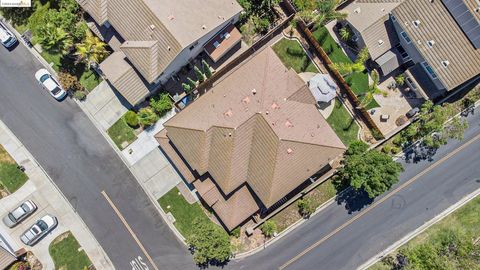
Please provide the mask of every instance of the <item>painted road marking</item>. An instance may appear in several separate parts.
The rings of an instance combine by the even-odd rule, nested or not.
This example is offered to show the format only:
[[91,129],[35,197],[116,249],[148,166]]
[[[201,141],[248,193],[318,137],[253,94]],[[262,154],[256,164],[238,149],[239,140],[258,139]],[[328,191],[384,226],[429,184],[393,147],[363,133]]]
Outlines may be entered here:
[[130,260],[130,265],[132,268],[132,270],[149,270],[149,269],[148,265],[144,262],[143,263],[143,258],[140,256],[138,256],[138,257],[131,261]]
[[[155,264],[153,260],[146,250],[145,248],[131,228],[129,224],[128,224],[123,216],[118,209],[113,203],[112,201],[106,193],[107,192],[103,191],[100,193],[102,194],[113,209],[121,221],[127,229],[144,254],[147,258],[147,259],[151,264],[155,270],[159,270],[157,266]],[[134,268],[132,269],[136,269],[138,268]]]
[[349,225],[369,212],[383,202],[403,189],[407,186],[414,182],[424,175],[432,170],[439,165],[443,163],[464,149],[471,144],[480,139],[480,134],[479,134],[473,138],[441,159],[437,161],[423,171],[407,181],[385,196],[373,204],[362,212],[361,212],[351,219],[346,222],[336,229],[325,236],[291,259],[281,266],[279,268],[280,270],[284,269],[315,248],[330,238],[334,235],[342,230]]

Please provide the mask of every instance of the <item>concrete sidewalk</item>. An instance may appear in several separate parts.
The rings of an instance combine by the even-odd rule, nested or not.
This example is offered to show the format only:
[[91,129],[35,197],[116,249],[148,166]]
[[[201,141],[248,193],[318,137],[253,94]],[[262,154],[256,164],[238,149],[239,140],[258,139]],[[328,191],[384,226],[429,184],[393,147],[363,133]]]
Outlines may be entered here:
[[[51,242],[58,236],[67,231],[71,231],[96,268],[99,269],[115,269],[102,248],[69,203],[48,176],[22,144],[9,130],[0,120],[0,143],[9,153],[18,164],[25,167],[25,173],[28,175],[29,179],[18,191],[0,200],[0,216],[4,216],[7,212],[17,206],[22,202],[28,199],[32,199],[37,205],[38,209],[35,213],[13,229],[6,228],[2,222],[0,225],[0,232],[4,235],[8,237],[7,241],[11,244],[13,249],[25,248],[32,251],[42,264],[44,269],[55,269],[54,263],[50,256],[48,248]],[[47,213],[56,216],[59,222],[58,226],[35,246],[31,247],[26,246],[20,241],[19,237],[33,222]]]

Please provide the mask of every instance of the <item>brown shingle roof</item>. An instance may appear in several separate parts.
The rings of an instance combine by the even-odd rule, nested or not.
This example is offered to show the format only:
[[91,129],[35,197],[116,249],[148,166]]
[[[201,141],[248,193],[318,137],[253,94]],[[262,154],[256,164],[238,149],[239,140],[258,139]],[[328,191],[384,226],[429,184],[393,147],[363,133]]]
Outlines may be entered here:
[[5,269],[10,265],[17,260],[15,256],[14,256],[6,250],[1,246],[0,247],[0,269]]
[[[462,31],[441,1],[412,0],[405,2],[392,11],[402,27],[407,33],[419,51],[433,69],[447,89],[451,90],[470,79],[480,74],[480,50],[476,50]],[[431,49],[427,44],[428,40],[433,40],[435,43]],[[418,20],[422,23],[416,28],[412,22]],[[448,61],[449,65],[445,68],[441,61]]]
[[[228,194],[246,181],[267,207],[279,200],[334,158],[343,153],[345,147],[312,102],[304,103],[298,101],[298,91],[307,86],[293,70],[288,70],[271,48],[267,48],[243,64],[239,68],[216,84],[210,91],[164,124],[167,130],[167,135],[193,169],[202,174],[208,171],[224,193]],[[283,170],[296,173],[284,175]]]

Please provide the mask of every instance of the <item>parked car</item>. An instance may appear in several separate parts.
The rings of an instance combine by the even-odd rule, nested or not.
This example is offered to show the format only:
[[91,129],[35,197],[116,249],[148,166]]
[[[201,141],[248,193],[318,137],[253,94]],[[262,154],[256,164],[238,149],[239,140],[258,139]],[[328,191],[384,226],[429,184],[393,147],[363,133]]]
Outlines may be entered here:
[[40,69],[35,73],[35,77],[40,84],[56,99],[59,100],[63,99],[66,95],[66,91],[62,89],[60,85],[46,69]]
[[37,208],[36,204],[31,200],[28,200],[24,202],[19,206],[10,212],[3,218],[3,222],[7,227],[11,228],[15,226],[23,220],[34,212]]
[[0,22],[0,41],[4,47],[8,48],[7,49],[12,47],[13,46],[17,43],[17,40],[15,36],[6,26],[3,22]]
[[409,118],[411,118],[415,116],[420,111],[418,107],[414,107],[416,108],[413,108],[406,113],[406,116]]
[[37,221],[26,231],[20,236],[21,241],[26,245],[32,246],[37,243],[40,239],[56,227],[58,223],[57,218],[51,215],[47,214]]

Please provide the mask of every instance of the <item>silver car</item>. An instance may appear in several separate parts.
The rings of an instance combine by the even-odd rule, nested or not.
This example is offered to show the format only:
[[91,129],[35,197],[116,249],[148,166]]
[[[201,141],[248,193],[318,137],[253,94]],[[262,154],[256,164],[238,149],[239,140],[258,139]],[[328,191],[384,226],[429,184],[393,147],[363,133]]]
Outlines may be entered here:
[[56,227],[58,223],[57,218],[51,215],[47,214],[36,222],[26,231],[20,236],[21,241],[26,245],[32,246],[37,243],[40,239]]
[[34,212],[37,208],[36,204],[31,200],[28,200],[24,202],[19,206],[10,212],[3,218],[3,222],[7,227],[11,228],[15,226],[23,220]]

